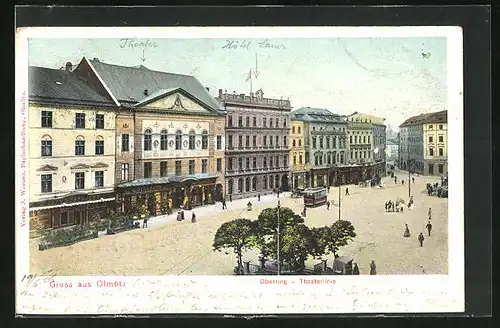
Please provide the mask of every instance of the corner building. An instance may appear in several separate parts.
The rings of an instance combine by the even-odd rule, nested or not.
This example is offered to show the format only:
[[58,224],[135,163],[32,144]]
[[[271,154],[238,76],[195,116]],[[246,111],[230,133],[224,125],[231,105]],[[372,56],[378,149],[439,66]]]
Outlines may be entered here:
[[212,203],[221,199],[224,189],[224,173],[225,115],[218,102],[210,95],[208,90],[193,76],[169,73],[151,70],[143,66],[135,67],[127,67],[100,62],[98,59],[88,60],[84,58],[77,69],[81,76],[90,80],[99,90],[110,95],[119,107],[116,124],[116,181],[117,205],[119,210],[126,211],[139,203],[146,205],[150,215],[158,215],[167,207],[178,208],[182,205],[192,207]]
[[262,89],[249,95],[224,92],[219,88],[218,100],[227,112],[226,127],[226,192],[233,199],[237,199],[255,196],[259,193],[263,195],[271,193],[277,189],[286,191],[290,188],[289,143],[290,119],[291,104],[289,100],[265,98]]

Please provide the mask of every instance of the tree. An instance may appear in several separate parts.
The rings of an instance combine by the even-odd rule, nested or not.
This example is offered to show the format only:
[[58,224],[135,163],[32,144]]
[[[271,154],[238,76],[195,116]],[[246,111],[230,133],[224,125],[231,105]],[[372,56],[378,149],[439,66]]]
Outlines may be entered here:
[[305,224],[298,224],[296,225],[290,225],[285,227],[280,234],[280,260],[290,265],[290,270],[297,270],[305,268],[305,263],[310,253],[310,251],[314,242],[312,232]]
[[340,248],[347,245],[350,240],[351,242],[356,235],[354,227],[350,221],[343,220],[339,220],[330,226],[315,229],[314,234],[316,243],[313,248],[312,252],[316,256],[321,256],[321,254],[328,254],[333,253],[334,257],[338,257],[337,253]]
[[242,252],[253,245],[253,241],[255,240],[255,223],[247,219],[237,219],[223,223],[216,232],[214,239],[213,247],[214,251],[221,251],[222,248],[232,248],[235,254],[237,255],[238,271],[243,267],[242,262]]

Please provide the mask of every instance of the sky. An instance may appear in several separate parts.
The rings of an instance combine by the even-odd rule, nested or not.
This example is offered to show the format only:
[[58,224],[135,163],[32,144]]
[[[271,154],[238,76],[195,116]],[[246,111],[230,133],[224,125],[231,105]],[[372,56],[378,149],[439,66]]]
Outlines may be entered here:
[[216,97],[219,89],[249,94],[250,88],[249,73],[252,69],[252,91],[262,89],[266,98],[289,99],[294,109],[308,106],[328,109],[333,112],[343,115],[359,112],[386,118],[386,124],[394,130],[409,117],[423,113],[447,109],[447,70],[446,37],[368,38],[337,38],[314,39],[264,39],[144,39],[105,39],[101,38],[87,39],[39,39],[29,39],[28,61],[30,65],[60,69],[68,61],[76,65],[84,56],[90,59],[97,57],[102,62],[127,66],[144,65],[150,69],[196,76],[210,91]]

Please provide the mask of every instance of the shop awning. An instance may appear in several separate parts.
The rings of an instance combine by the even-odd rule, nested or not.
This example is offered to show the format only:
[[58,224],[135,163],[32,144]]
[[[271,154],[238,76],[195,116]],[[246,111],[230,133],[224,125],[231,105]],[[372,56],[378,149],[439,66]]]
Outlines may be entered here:
[[71,207],[81,205],[97,203],[109,202],[110,201],[115,201],[115,198],[102,198],[98,200],[86,201],[70,203],[65,203],[54,205],[46,206],[34,207],[30,207],[29,210],[32,211],[36,211],[48,209],[60,208],[67,207]]
[[117,185],[117,188],[125,188],[146,186],[150,186],[164,184],[180,183],[189,182],[193,182],[202,181],[206,179],[213,179],[219,176],[212,174],[201,173],[203,174],[197,174],[185,176],[172,176],[164,177],[146,178],[138,179],[131,181],[124,182]]

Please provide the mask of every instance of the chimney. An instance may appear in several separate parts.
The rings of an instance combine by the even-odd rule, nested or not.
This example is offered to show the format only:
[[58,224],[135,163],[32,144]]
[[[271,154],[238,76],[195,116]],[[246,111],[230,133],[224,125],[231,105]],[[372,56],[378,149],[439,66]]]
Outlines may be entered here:
[[223,92],[223,90],[221,89],[218,90],[219,96],[219,98],[222,98]]
[[73,66],[71,62],[67,62],[65,66],[65,70],[68,71],[72,71],[72,68]]
[[210,89],[209,86],[208,88],[207,86],[206,89],[209,93]]
[[99,62],[99,59],[96,57],[95,56],[93,60]]
[[147,96],[149,95],[148,90],[149,89],[145,89],[144,91],[144,95]]

